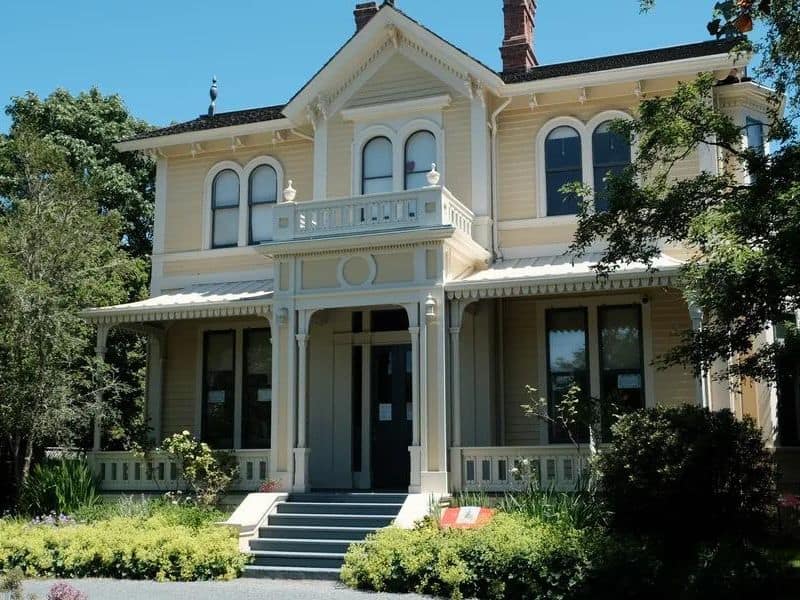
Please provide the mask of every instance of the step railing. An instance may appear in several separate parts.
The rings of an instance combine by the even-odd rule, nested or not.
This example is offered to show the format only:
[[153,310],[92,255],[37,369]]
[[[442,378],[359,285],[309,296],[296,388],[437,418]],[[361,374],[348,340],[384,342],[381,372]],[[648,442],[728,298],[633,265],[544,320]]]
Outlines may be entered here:
[[[184,482],[180,475],[179,465],[163,453],[149,453],[144,456],[125,451],[88,452],[87,458],[97,478],[101,492],[164,492],[184,488]],[[232,451],[239,471],[238,478],[230,485],[233,491],[256,491],[261,483],[269,478],[270,470],[270,449],[248,449]]]
[[[498,492],[518,490],[523,484],[517,474],[521,472],[531,472],[535,482],[538,478],[540,489],[553,489],[559,491],[574,491],[580,487],[588,463],[589,453],[588,446],[579,451],[572,445],[543,446],[483,447],[471,447],[451,448],[451,485],[455,490]],[[523,461],[527,461],[527,466],[522,465]]]
[[444,186],[431,186],[419,189],[309,202],[286,202],[276,205],[274,211],[273,241],[285,241],[311,239],[350,234],[364,234],[395,231],[405,229],[443,226],[450,225],[467,236],[472,237],[473,213],[461,203]]

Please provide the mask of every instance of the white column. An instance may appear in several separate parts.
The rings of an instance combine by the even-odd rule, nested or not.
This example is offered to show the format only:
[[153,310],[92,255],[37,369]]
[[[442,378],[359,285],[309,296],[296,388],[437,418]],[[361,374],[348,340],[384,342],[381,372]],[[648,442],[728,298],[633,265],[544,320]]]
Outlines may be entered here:
[[[695,377],[696,401],[698,406],[705,408],[710,408],[709,401],[708,378],[708,374],[706,370],[702,370],[699,376]],[[698,307],[694,306],[689,307],[692,330],[697,331],[702,330],[703,317],[702,312]]]
[[473,238],[485,248],[491,248],[491,222],[489,204],[490,179],[489,174],[489,151],[490,143],[487,108],[484,89],[476,81],[470,81],[470,90],[472,97],[470,107],[470,118],[471,126],[470,130],[471,150],[472,209],[475,215],[475,220],[473,226]]
[[426,321],[423,317],[420,321],[419,342],[419,405],[420,455],[421,471],[429,471],[428,454],[428,438],[429,434],[428,421],[428,370],[428,329]]
[[151,333],[149,337],[150,349],[149,358],[147,414],[150,430],[150,438],[158,445],[162,440],[162,420],[163,386],[164,375],[166,368],[166,336],[162,333]]
[[420,493],[420,475],[422,468],[422,457],[420,445],[420,363],[420,354],[419,345],[420,327],[416,326],[409,327],[412,355],[412,445],[409,449],[410,455],[410,478],[409,493]]
[[279,343],[280,337],[277,328],[277,320],[274,316],[269,322],[270,332],[271,356],[271,403],[270,458],[269,471],[271,479],[278,480],[277,457],[277,452],[279,438],[278,421],[280,417],[279,412],[279,402],[280,396],[278,392],[279,354]]
[[[101,407],[103,399],[103,393],[102,389],[97,389],[95,393],[96,406],[93,425],[93,452],[101,451],[102,431],[101,423],[102,419]],[[107,349],[107,338],[110,327],[106,324],[101,324],[97,326],[96,345],[95,351],[98,362],[104,361]]]
[[452,422],[452,438],[451,447],[448,452],[449,456],[450,485],[452,490],[459,490],[461,486],[461,456],[462,432],[460,370],[460,340],[461,318],[463,307],[462,302],[454,299],[450,304],[450,322],[451,376]]
[[[307,374],[308,352],[307,347],[308,335],[303,331],[296,334],[298,362],[297,377],[297,446],[294,450],[295,478],[293,491],[302,492],[309,491],[309,450],[307,446]],[[301,314],[300,320],[302,330],[304,330],[307,317]]]
[[328,124],[324,116],[319,116],[315,123],[313,158],[313,196],[314,200],[324,200],[327,195],[327,166]]

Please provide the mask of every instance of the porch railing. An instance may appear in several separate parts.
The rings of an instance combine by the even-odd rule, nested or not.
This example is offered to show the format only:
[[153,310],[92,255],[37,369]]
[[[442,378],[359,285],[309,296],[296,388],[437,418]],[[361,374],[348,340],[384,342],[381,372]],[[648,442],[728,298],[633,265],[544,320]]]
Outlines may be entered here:
[[396,230],[451,225],[468,236],[472,236],[473,213],[456,199],[449,190],[441,186],[433,186],[420,189],[317,201],[280,203],[274,207],[274,241],[299,240],[347,234],[386,232]]
[[464,447],[451,449],[451,463],[452,485],[454,489],[494,492],[509,491],[520,488],[521,483],[514,475],[512,469],[522,467],[521,462],[527,458],[534,480],[538,479],[541,488],[562,491],[573,491],[577,488],[586,469],[588,461],[588,448],[582,450],[580,454],[573,446],[528,446],[526,447]]
[[[104,451],[87,454],[87,457],[97,477],[101,491],[106,492],[139,492],[160,491],[164,492],[177,489],[182,483],[177,464],[164,454],[152,454],[142,458],[126,451]],[[235,491],[256,491],[261,483],[269,477],[270,469],[270,449],[257,450],[237,450],[233,452],[239,468],[239,475],[237,480],[233,482],[231,489]]]

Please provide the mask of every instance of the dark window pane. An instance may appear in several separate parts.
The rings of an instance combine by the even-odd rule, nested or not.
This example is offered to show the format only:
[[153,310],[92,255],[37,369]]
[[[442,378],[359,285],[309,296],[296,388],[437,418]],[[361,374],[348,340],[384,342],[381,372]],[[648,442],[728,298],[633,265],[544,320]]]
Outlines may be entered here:
[[204,337],[204,377],[202,431],[202,439],[214,448],[233,449],[234,376],[235,331],[223,331],[221,332],[207,332]]
[[431,132],[423,130],[412,134],[406,142],[404,162],[405,166],[405,189],[416,189],[428,185],[426,175],[430,171],[432,164],[437,162],[436,153],[436,138]]
[[[362,469],[362,438],[363,432],[362,409],[363,396],[362,391],[362,366],[363,346],[352,346],[352,454],[351,458],[352,462],[352,470],[359,473]],[[362,313],[353,313],[359,315]]]
[[746,121],[746,132],[748,148],[755,149],[761,153],[764,153],[764,127],[762,122],[747,116]]
[[577,213],[578,197],[573,194],[563,194],[560,190],[565,184],[582,181],[581,141],[578,132],[571,127],[564,126],[556,128],[550,132],[545,141],[545,158],[547,209],[547,215],[558,215],[573,214]]
[[363,148],[362,163],[362,193],[366,194],[386,192],[392,191],[393,173],[393,153],[391,141],[385,137],[377,137],[370,140]]
[[604,440],[609,438],[614,414],[620,414],[644,407],[644,393],[641,310],[639,305],[599,307],[598,311],[601,379],[602,427]]
[[252,329],[244,331],[244,358],[242,416],[242,448],[270,448],[271,436],[272,378],[272,347],[269,329]]
[[229,169],[225,169],[215,176],[212,186],[212,247],[220,247],[235,246],[238,242],[239,194],[239,178],[237,173]]
[[371,331],[377,332],[394,331],[407,331],[409,327],[408,316],[405,309],[392,309],[388,310],[380,310],[371,312]]
[[605,180],[609,173],[619,175],[631,163],[631,150],[630,145],[625,138],[611,131],[611,121],[606,121],[597,127],[593,133],[592,146],[593,152],[594,188],[599,196],[596,200],[596,210],[605,210],[609,207],[607,200],[603,195],[607,188]]
[[[581,389],[584,402],[588,397],[589,384],[588,375],[588,346],[587,313],[585,308],[551,309],[546,312],[548,382],[548,406],[551,416],[556,417],[558,413],[558,408],[567,392],[576,385]],[[570,441],[568,432],[564,427],[553,424],[550,428],[550,443],[565,443]],[[588,441],[588,425],[584,422],[572,426],[572,434],[580,441]]]

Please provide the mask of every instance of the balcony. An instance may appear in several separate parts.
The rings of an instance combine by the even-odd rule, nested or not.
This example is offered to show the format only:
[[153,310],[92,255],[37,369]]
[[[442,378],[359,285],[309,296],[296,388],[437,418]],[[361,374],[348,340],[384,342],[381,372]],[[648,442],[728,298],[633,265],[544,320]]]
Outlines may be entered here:
[[353,235],[364,235],[451,227],[471,240],[474,214],[442,186],[432,186],[420,189],[318,201],[302,202],[285,202],[274,206],[274,216],[273,243],[312,240]]

